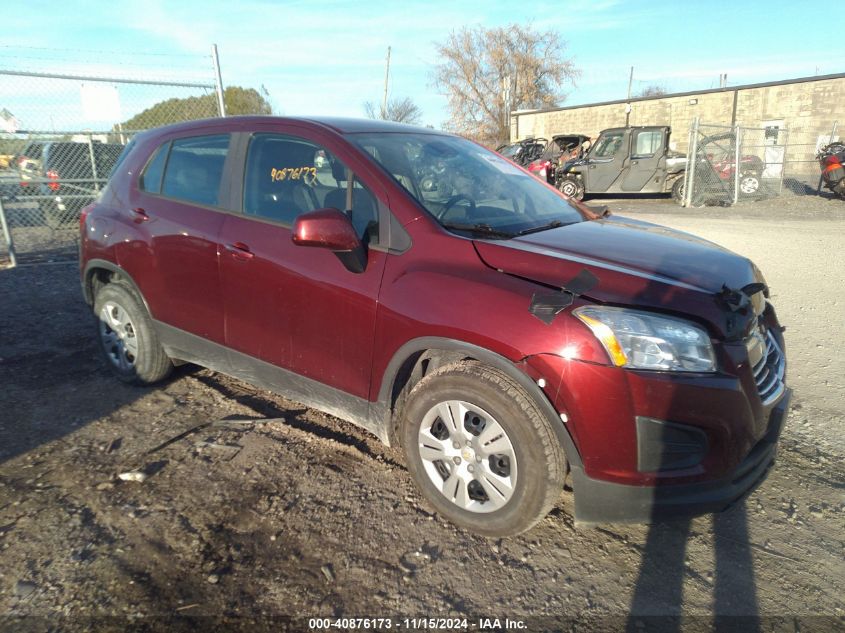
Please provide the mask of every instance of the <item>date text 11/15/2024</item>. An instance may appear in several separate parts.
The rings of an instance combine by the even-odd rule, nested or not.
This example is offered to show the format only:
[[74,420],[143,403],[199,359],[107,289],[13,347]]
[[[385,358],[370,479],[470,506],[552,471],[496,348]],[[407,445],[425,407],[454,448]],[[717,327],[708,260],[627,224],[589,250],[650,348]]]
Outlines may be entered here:
[[479,618],[475,620],[463,618],[381,618],[310,618],[308,624],[309,630],[387,630],[391,629],[461,631],[472,630],[478,632],[512,630],[518,631],[527,629],[526,624],[521,620],[512,620],[508,618]]

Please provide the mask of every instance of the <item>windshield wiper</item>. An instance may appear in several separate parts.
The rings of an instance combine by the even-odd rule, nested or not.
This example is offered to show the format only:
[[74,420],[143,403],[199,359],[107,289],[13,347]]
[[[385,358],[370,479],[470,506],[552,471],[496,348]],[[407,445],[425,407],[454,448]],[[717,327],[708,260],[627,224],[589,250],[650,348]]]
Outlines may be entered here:
[[514,237],[516,234],[496,229],[487,224],[480,223],[476,224],[444,223],[443,222],[442,227],[449,229],[470,232],[486,236],[506,239]]
[[547,224],[522,230],[517,232],[516,235],[519,236],[561,227],[570,225],[575,223],[573,222],[564,223],[558,220],[554,220]]

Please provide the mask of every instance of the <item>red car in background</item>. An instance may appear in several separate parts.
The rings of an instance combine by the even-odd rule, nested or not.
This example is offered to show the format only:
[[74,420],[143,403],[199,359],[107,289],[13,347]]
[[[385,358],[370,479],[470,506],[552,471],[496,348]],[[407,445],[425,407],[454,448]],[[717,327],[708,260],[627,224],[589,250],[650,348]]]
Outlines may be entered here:
[[591,142],[589,136],[578,134],[573,135],[566,134],[562,135],[555,135],[547,144],[541,156],[527,164],[526,169],[542,180],[555,186],[556,170],[567,161],[579,158],[589,149]]
[[97,339],[106,363],[124,381],[148,385],[165,379],[177,363],[195,363],[239,378],[364,427],[385,442],[403,446],[410,475],[433,508],[454,523],[488,536],[512,535],[531,528],[557,503],[567,479],[573,487],[578,521],[652,521],[669,514],[721,511],[758,484],[772,465],[789,404],[783,334],[761,273],[748,259],[693,236],[637,220],[596,215],[478,144],[437,131],[372,120],[233,117],[179,124],[138,134],[125,150],[99,200],[84,209],[80,219],[82,291],[96,318]]

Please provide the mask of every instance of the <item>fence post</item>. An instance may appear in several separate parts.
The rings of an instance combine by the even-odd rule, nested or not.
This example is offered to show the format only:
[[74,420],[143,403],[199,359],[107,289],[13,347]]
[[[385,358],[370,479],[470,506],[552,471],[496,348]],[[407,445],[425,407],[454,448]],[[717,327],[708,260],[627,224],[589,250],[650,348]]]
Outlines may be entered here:
[[734,128],[735,142],[734,155],[734,177],[733,198],[732,203],[737,204],[738,202],[741,164],[741,141],[742,131],[739,123],[737,122]]
[[694,184],[694,179],[697,151],[699,131],[699,117],[694,117],[691,132],[691,139],[687,164],[685,171],[684,199],[683,204],[684,207],[691,207],[692,191]]
[[95,191],[99,191],[99,186],[97,170],[95,157],[93,147],[92,134],[88,134],[88,145],[89,157],[91,162],[92,170],[92,175],[94,179],[94,187]]
[[215,75],[215,83],[220,117],[225,117],[226,115],[225,111],[224,94],[221,74],[218,53],[216,44],[212,44],[212,57]]
[[12,267],[16,267],[17,264],[14,246],[10,230],[8,225],[2,200],[0,198],[0,224],[2,228],[8,252]]
[[[829,138],[829,142],[832,143],[837,129],[838,121],[834,121],[833,127]],[[820,174],[817,189],[817,193],[820,194],[822,189],[823,181],[823,176],[824,175]]]

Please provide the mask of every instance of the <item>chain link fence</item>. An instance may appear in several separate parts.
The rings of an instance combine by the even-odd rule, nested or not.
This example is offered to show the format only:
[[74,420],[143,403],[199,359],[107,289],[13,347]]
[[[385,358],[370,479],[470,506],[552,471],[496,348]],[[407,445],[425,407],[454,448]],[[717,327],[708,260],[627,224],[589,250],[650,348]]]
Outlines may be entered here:
[[[50,48],[11,54],[0,46],[0,238],[0,264],[66,261],[77,256],[79,212],[99,195],[124,148],[137,132],[170,123],[222,115],[222,90],[216,72],[216,59],[208,57],[182,59],[156,77],[156,58],[146,67],[136,63],[101,65],[84,64],[71,67],[58,60]],[[16,69],[3,68],[4,64],[15,65]],[[127,53],[114,53],[118,59]]]
[[820,171],[816,154],[821,147],[838,138],[836,122],[826,134],[817,129],[785,128],[780,121],[757,127],[719,125],[702,123],[695,119],[691,126],[687,167],[685,175],[683,205],[696,207],[707,205],[725,206],[785,195],[828,195],[821,190]]

